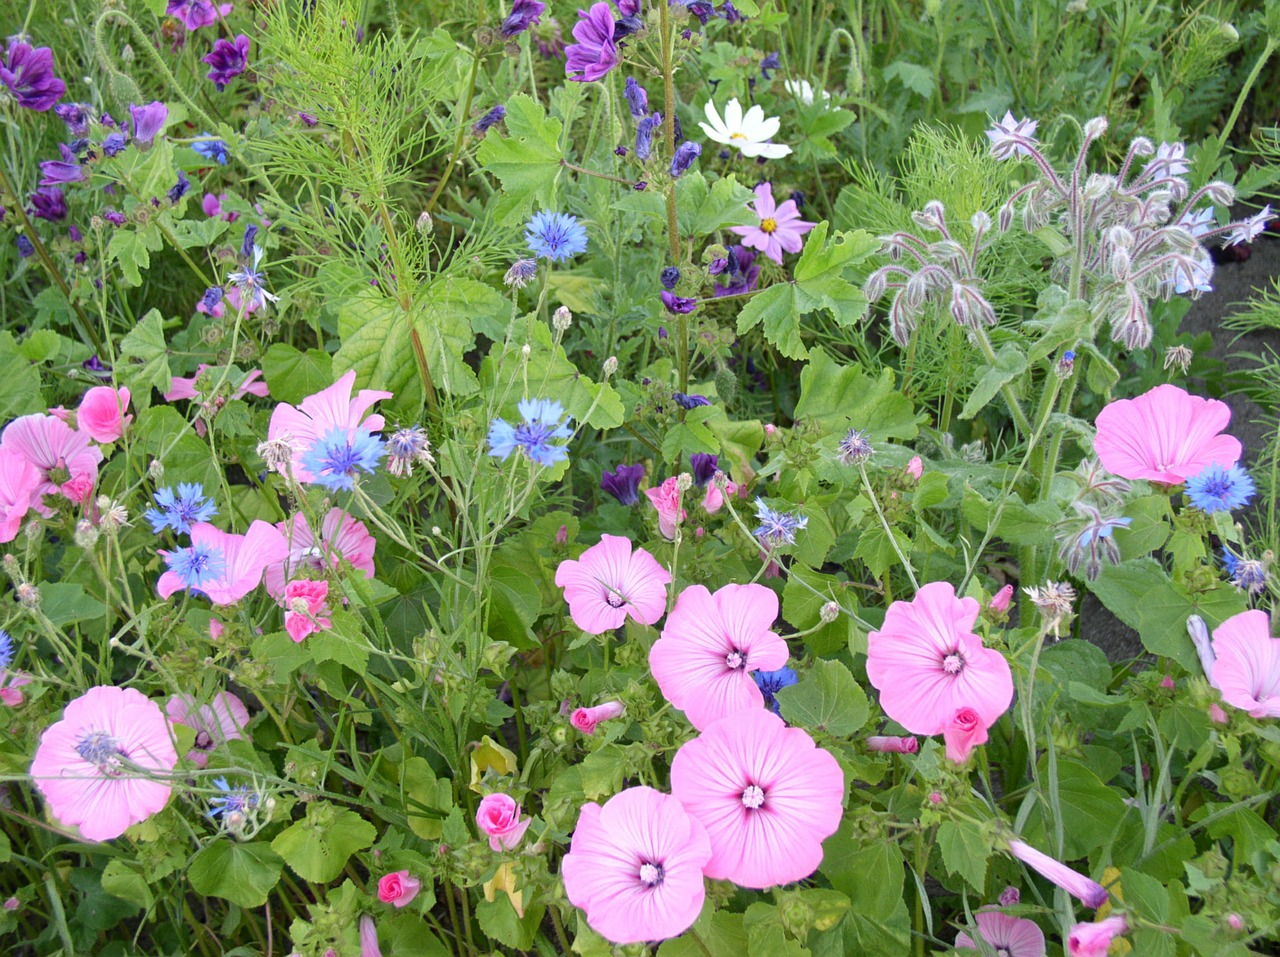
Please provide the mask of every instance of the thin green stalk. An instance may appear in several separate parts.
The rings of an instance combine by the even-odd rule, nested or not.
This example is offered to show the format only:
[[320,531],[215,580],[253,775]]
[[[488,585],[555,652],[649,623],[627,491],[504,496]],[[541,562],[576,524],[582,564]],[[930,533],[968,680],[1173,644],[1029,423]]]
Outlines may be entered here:
[[433,212],[440,197],[452,174],[454,168],[461,164],[460,153],[475,90],[477,76],[481,59],[480,51],[473,51],[473,61],[468,81],[467,92],[458,125],[453,148],[448,158],[448,165],[425,207],[427,213]]
[[866,474],[864,463],[859,462],[858,467],[862,482],[863,488],[871,502],[882,527],[895,553],[905,569],[914,590],[918,591],[920,587],[915,576],[913,568],[908,558],[902,551],[883,512],[882,508]]
[[1228,138],[1233,130],[1247,98],[1265,65],[1280,44],[1280,40],[1272,37],[1268,37],[1267,43],[1238,94],[1232,110],[1218,138],[1216,151],[1219,156]]

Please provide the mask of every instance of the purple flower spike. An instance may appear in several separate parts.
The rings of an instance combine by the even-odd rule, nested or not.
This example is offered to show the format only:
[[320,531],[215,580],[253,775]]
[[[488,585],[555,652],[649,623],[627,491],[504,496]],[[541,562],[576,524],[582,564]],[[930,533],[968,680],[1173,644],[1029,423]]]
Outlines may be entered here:
[[586,14],[580,13],[581,20],[574,26],[572,33],[578,42],[567,47],[566,73],[569,79],[578,82],[595,82],[607,75],[619,62],[614,36],[614,18],[609,2],[598,2]]
[[68,212],[63,191],[56,186],[38,188],[30,197],[31,211],[34,216],[53,222],[64,220]]
[[472,127],[473,131],[476,135],[481,135],[502,121],[505,117],[506,113],[506,107],[502,104],[498,104],[491,109],[480,118]]
[[670,173],[673,178],[677,178],[686,173],[702,151],[701,145],[692,141],[685,141],[677,148],[670,165]]
[[644,466],[639,464],[633,465],[623,465],[618,466],[614,472],[604,472],[601,481],[601,488],[610,494],[625,506],[635,506],[639,501],[639,486],[644,474]]
[[637,83],[634,77],[628,77],[625,82],[624,95],[633,118],[640,119],[646,116],[648,109],[647,91]]
[[155,101],[143,107],[130,104],[129,109],[134,125],[134,144],[143,150],[149,149],[156,136],[163,131],[168,115],[168,108],[163,102]]
[[39,181],[39,186],[55,186],[67,183],[78,182],[88,179],[87,174],[70,148],[64,144],[59,144],[59,148],[62,159],[58,161],[44,161],[39,164],[44,178]]
[[15,39],[10,41],[6,52],[5,63],[0,66],[0,82],[5,85],[21,107],[40,112],[48,111],[66,91],[65,83],[54,75],[53,55],[49,47],[34,48]]
[[523,32],[533,25],[540,23],[540,18],[545,9],[545,4],[536,0],[515,0],[510,14],[504,21],[499,31],[504,38],[511,38]]
[[671,314],[687,314],[692,312],[697,308],[698,300],[694,298],[679,297],[664,289],[660,294],[663,304]]
[[208,79],[213,82],[220,93],[230,81],[244,72],[248,65],[248,56],[251,40],[241,33],[232,41],[220,38],[216,40],[212,51],[202,58],[202,62],[208,64],[211,68],[207,75]]

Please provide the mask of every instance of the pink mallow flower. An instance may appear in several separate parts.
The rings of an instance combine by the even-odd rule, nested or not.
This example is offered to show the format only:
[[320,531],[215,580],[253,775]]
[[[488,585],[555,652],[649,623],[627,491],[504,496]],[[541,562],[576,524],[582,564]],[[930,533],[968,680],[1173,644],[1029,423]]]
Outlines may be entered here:
[[183,588],[203,593],[214,605],[227,605],[238,601],[258,586],[268,565],[283,561],[288,552],[284,537],[276,527],[256,519],[244,536],[222,531],[207,523],[197,523],[191,526],[191,545],[171,552],[160,550],[169,570],[161,575],[158,585],[159,594],[166,598]]
[[880,704],[887,715],[914,734],[932,735],[943,733],[959,708],[972,707],[984,727],[990,727],[1012,702],[1013,686],[1010,668],[1001,652],[983,647],[981,639],[971,631],[981,608],[973,598],[958,598],[948,582],[933,582],[922,586],[911,602],[895,601],[887,611],[882,629],[870,633],[867,666],[869,680],[880,692]]
[[720,718],[747,709],[762,709],[765,700],[750,672],[758,670],[773,671],[784,667],[789,657],[788,645],[770,628],[779,614],[777,593],[759,584],[728,584],[712,594],[702,585],[689,586],[680,594],[658,641],[651,648],[649,658],[651,671],[666,699],[684,712],[695,728],[702,729]]
[[1096,421],[1097,433],[1094,448],[1104,468],[1115,475],[1129,479],[1141,479],[1176,486],[1214,463],[1226,469],[1238,462],[1242,453],[1241,443],[1235,437],[1220,434],[1229,424],[1231,409],[1223,402],[1191,395],[1177,386],[1165,383],[1136,398],[1113,401],[1098,414]]
[[1012,840],[1009,844],[1009,851],[1014,857],[1039,873],[1048,880],[1079,899],[1088,907],[1096,909],[1108,900],[1108,893],[1103,886],[1053,858],[1020,840]]
[[310,634],[332,627],[332,620],[324,615],[328,610],[326,603],[330,586],[326,580],[297,579],[288,583],[284,595],[285,614],[284,619],[285,628],[294,642],[301,642]]
[[16,708],[22,705],[25,699],[24,693],[19,689],[31,683],[33,678],[27,673],[19,671],[5,671],[0,673],[0,703],[8,707]]
[[[288,440],[292,447],[292,474],[299,482],[310,483],[315,479],[302,463],[303,452],[335,430],[350,434],[359,428],[372,433],[380,432],[386,422],[381,414],[365,414],[376,401],[392,398],[392,393],[378,390],[360,390],[353,398],[352,393],[356,378],[355,370],[349,370],[332,386],[303,399],[298,408],[286,403],[279,404],[272,414],[268,431],[268,440]],[[277,470],[285,475],[288,465],[277,465]]]
[[123,415],[130,403],[130,391],[124,387],[114,389],[108,386],[98,386],[88,390],[83,397],[77,411],[77,423],[80,431],[87,433],[93,440],[102,443],[114,442],[122,436],[127,425],[132,421],[134,417]]
[[402,908],[412,902],[421,890],[422,884],[421,880],[411,875],[407,869],[395,872],[389,873],[380,878],[378,884],[378,897],[381,902],[391,904],[398,908]]
[[1128,931],[1127,919],[1122,915],[1116,915],[1095,923],[1078,923],[1071,930],[1068,936],[1068,957],[1106,957],[1114,937],[1124,934]]
[[1257,609],[1242,612],[1227,619],[1213,631],[1213,650],[1216,656],[1209,682],[1220,691],[1224,702],[1247,713],[1254,718],[1280,717],[1280,639],[1272,638],[1267,614]]
[[731,481],[727,481],[722,492],[717,483],[717,479],[723,473],[717,472],[715,477],[708,484],[702,505],[704,510],[709,514],[715,514],[723,507],[726,496],[732,496],[737,494],[738,490],[737,484]]
[[[165,400],[171,402],[179,399],[202,400],[202,394],[196,387],[196,383],[205,372],[216,367],[202,363],[197,366],[196,373],[193,377],[172,377],[170,390],[164,394]],[[242,376],[233,386],[231,398],[240,399],[247,395],[266,397],[269,393],[266,381],[259,381],[263,374],[261,370],[255,368]],[[216,368],[211,383],[216,382],[218,375]],[[234,381],[229,377],[228,382]]]
[[555,574],[555,584],[563,589],[573,622],[586,633],[597,635],[620,628],[628,616],[645,625],[655,624],[666,611],[667,589],[672,575],[645,549],[633,549],[629,538],[604,534],[599,543],[585,550],[578,558],[562,561]]
[[229,741],[243,738],[249,719],[249,713],[243,702],[236,695],[223,690],[214,696],[210,704],[200,705],[193,696],[185,694],[176,695],[170,698],[166,705],[166,714],[172,723],[192,728],[196,731],[193,749],[185,757],[201,769],[207,765],[209,752]]
[[[1007,915],[996,910],[984,909],[974,914],[978,934],[990,947],[991,952],[1002,957],[1045,957],[1046,947],[1044,933],[1034,921]],[[956,938],[954,948],[976,950],[980,949],[968,932],[960,932]]]
[[846,780],[833,755],[817,747],[804,729],[788,728],[780,718],[764,708],[737,712],[711,724],[696,738],[682,745],[672,762],[671,793],[707,831],[713,852],[703,871],[708,877],[733,881],[740,886],[759,889],[801,880],[811,875],[823,860],[822,841],[836,831],[842,818]]
[[46,516],[53,513],[40,502],[40,496],[61,493],[72,501],[80,502],[95,483],[103,455],[86,433],[72,430],[66,423],[51,415],[32,414],[17,418],[8,424],[0,435],[0,448],[20,455],[37,470],[39,481],[32,491],[32,506]]
[[704,868],[713,854],[706,830],[675,797],[644,786],[629,788],[610,798],[604,805],[584,803],[567,853],[561,863],[561,874],[569,901],[585,912],[588,926],[611,942],[623,945],[676,937],[690,927],[701,912],[705,898]]
[[496,852],[513,849],[518,846],[531,822],[529,818],[520,819],[520,805],[508,795],[501,793],[493,793],[485,796],[481,801],[476,814],[477,827],[488,836],[491,849]]
[[772,183],[765,182],[756,186],[753,209],[760,221],[757,226],[730,226],[730,231],[742,237],[741,245],[759,250],[780,265],[783,261],[782,251],[794,253],[800,252],[803,247],[802,237],[816,224],[801,220],[795,201],[789,199],[777,205],[772,192]]
[[91,688],[67,705],[62,718],[43,731],[30,771],[36,787],[47,801],[51,814],[63,824],[77,826],[85,840],[102,841],[120,836],[129,827],[163,809],[173,791],[167,777],[178,762],[169,724],[158,704],[133,689],[101,686]]
[[681,494],[678,485],[678,476],[668,477],[659,487],[646,489],[645,494],[657,512],[658,516],[660,533],[667,540],[675,540],[677,527],[688,513],[680,507]]
[[287,552],[283,558],[267,567],[264,578],[268,593],[279,601],[283,596],[287,582],[303,569],[320,575],[338,570],[344,560],[368,579],[375,576],[374,554],[377,543],[364,524],[339,508],[332,508],[323,518],[318,539],[303,514],[295,513],[290,522],[276,523],[287,544]]
[[38,491],[43,481],[40,473],[27,459],[13,450],[0,447],[0,542],[9,542],[15,538],[25,516],[32,505],[38,501]]
[[943,730],[947,759],[956,764],[964,764],[968,759],[974,747],[984,744],[988,741],[988,729],[974,709],[967,707],[960,707],[955,713]]
[[604,721],[618,717],[625,711],[622,703],[618,701],[612,701],[589,708],[578,707],[572,714],[570,720],[574,728],[586,735],[593,735],[598,724]]

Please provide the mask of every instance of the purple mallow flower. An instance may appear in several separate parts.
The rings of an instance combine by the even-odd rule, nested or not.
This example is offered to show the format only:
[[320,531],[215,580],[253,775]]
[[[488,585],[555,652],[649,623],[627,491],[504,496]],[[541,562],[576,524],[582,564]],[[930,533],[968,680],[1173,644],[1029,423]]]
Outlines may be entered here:
[[64,220],[68,212],[63,191],[56,186],[38,188],[30,197],[30,208],[32,215],[52,222]]
[[652,115],[641,118],[637,124],[635,145],[636,157],[642,161],[648,160],[652,152],[652,138],[654,133],[662,123],[662,114],[655,111]]
[[80,164],[74,152],[66,144],[58,144],[62,160],[41,161],[40,166],[43,178],[39,182],[39,186],[55,186],[67,183],[79,182],[89,178],[86,172]]
[[639,501],[639,486],[644,474],[644,466],[639,464],[633,465],[623,465],[618,466],[614,472],[604,472],[601,479],[601,488],[610,494],[624,506],[635,506]]
[[215,24],[219,17],[225,17],[233,10],[233,5],[229,3],[217,5],[209,0],[169,0],[165,13],[180,20],[188,31]]
[[190,182],[184,171],[178,170],[177,176],[178,178],[177,183],[169,189],[167,195],[170,202],[176,204],[190,189]]
[[77,137],[83,137],[88,134],[90,115],[90,108],[82,104],[73,103],[55,105],[54,111],[59,118],[63,120],[72,136]]
[[750,291],[755,288],[762,268],[755,264],[756,252],[740,245],[736,245],[729,248],[724,268],[720,272],[725,281],[723,285],[718,282],[713,289],[713,296],[718,297],[742,294]]
[[120,131],[116,131],[106,136],[102,143],[102,150],[105,156],[109,158],[115,157],[127,147],[127,137],[125,133]]
[[697,17],[701,25],[705,26],[708,22],[710,18],[714,16],[715,12],[713,4],[704,0],[694,0],[684,4],[691,15]]
[[702,152],[701,145],[692,141],[685,141],[677,148],[670,165],[670,173],[673,178],[677,178],[686,173],[695,160]]
[[129,109],[134,125],[134,140],[136,146],[143,150],[149,149],[155,137],[163,131],[168,115],[168,108],[163,102],[154,101],[146,106],[129,105]]
[[230,81],[244,72],[248,65],[248,56],[251,40],[241,33],[232,41],[220,38],[216,40],[212,51],[202,58],[202,62],[208,64],[211,68],[207,75],[208,79],[214,83],[218,91],[222,91]]
[[614,18],[609,2],[595,3],[588,12],[579,11],[580,19],[571,32],[578,42],[567,47],[566,74],[570,80],[581,82],[595,82],[608,74],[619,62],[614,36]]
[[65,83],[54,75],[53,55],[49,47],[33,48],[29,45],[16,39],[11,39],[7,48],[4,65],[0,65],[0,80],[22,107],[40,112],[49,110],[66,91]]
[[773,52],[764,57],[761,62],[760,67],[761,76],[767,81],[772,79],[771,71],[775,71],[780,69],[780,56],[778,52]]
[[690,457],[691,469],[695,484],[699,487],[705,487],[713,477],[718,468],[718,454],[692,453]]
[[30,239],[24,234],[18,234],[16,238],[16,243],[20,258],[25,258],[32,256],[35,252],[35,248]]
[[526,30],[531,26],[540,23],[540,18],[545,9],[545,4],[536,0],[515,0],[511,12],[504,21],[499,31],[504,38],[513,37]]
[[668,311],[673,314],[687,314],[693,312],[698,304],[698,300],[694,298],[680,297],[665,289],[660,292],[661,300]]
[[674,290],[680,279],[680,273],[677,267],[673,266],[668,266],[663,269],[660,275],[660,282],[664,289],[669,290]]
[[688,410],[702,406],[710,406],[711,402],[707,397],[697,394],[688,394],[681,392],[673,392],[673,398],[683,409]]

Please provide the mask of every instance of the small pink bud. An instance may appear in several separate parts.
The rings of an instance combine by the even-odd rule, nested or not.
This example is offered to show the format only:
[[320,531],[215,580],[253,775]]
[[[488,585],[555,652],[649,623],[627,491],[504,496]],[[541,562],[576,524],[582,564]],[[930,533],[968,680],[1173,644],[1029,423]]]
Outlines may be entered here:
[[1176,683],[1172,676],[1166,674],[1162,679],[1160,685],[1162,689],[1171,691],[1176,688]]
[[15,896],[13,896],[4,901],[3,906],[5,910],[14,911],[18,909],[20,905],[19,899]]
[[882,736],[869,736],[864,743],[869,751],[885,753],[894,753],[913,754],[918,753],[919,747],[918,739],[914,737]]
[[567,543],[568,535],[568,530],[566,525],[562,524],[556,533],[555,540],[556,545],[563,546]]
[[918,482],[923,475],[923,463],[921,457],[917,455],[912,458],[908,463],[906,467],[906,473]]
[[1020,892],[1018,888],[1011,886],[1007,886],[1000,894],[998,898],[998,903],[1003,907],[1017,906],[1020,902]]
[[421,889],[422,884],[421,880],[411,875],[408,869],[385,874],[378,882],[378,896],[380,901],[393,905],[398,908],[406,906],[417,896]]
[[582,733],[588,735],[593,735],[596,727],[600,722],[620,716],[625,709],[620,701],[612,701],[589,708],[579,708],[574,711],[570,719],[573,726]]
[[929,801],[934,805],[940,805],[944,799],[942,794],[937,791],[932,791],[928,797]]
[[705,536],[705,528],[699,527],[695,529],[694,534],[696,538],[701,538]]
[[1229,914],[1226,919],[1227,926],[1232,930],[1237,932],[1244,929],[1245,923],[1240,914],[1234,912]]
[[992,611],[998,613],[1004,613],[1009,607],[1014,589],[1012,585],[1004,585],[991,600],[988,607]]
[[777,429],[775,425],[771,423],[767,423],[762,427],[766,435],[772,435],[776,433]]
[[1216,702],[1209,706],[1209,715],[1212,721],[1217,724],[1222,725],[1229,723],[1229,719],[1226,713]]

